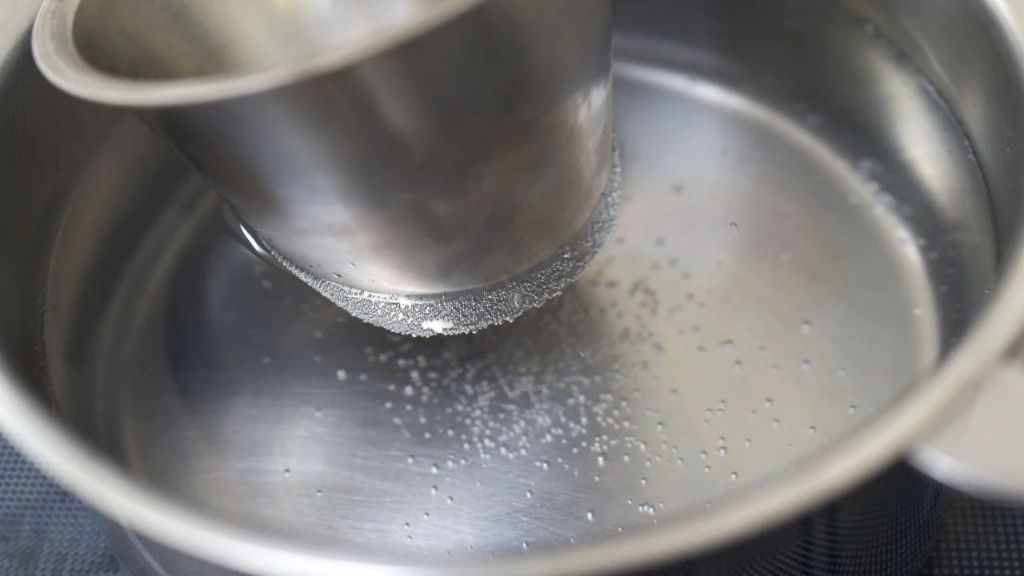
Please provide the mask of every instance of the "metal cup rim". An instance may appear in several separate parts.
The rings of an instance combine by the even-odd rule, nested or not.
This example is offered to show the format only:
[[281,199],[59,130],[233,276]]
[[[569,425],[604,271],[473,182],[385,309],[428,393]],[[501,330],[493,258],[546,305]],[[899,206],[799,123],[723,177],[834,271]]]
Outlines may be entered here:
[[328,46],[301,62],[275,65],[256,71],[159,80],[146,79],[142,80],[119,76],[100,70],[88,62],[77,48],[74,37],[76,15],[82,0],[44,0],[33,25],[31,43],[34,60],[44,76],[57,87],[81,99],[101,104],[138,109],[175,107],[213,103],[263,93],[335,72],[388,51],[413,39],[427,34],[449,21],[469,11],[488,0],[447,0],[412,20],[386,29],[370,38],[334,46]]

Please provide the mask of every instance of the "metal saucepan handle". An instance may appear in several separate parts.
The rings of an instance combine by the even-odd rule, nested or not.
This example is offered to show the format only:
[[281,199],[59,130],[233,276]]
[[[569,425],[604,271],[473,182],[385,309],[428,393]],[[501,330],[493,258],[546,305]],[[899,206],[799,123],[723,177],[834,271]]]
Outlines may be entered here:
[[917,467],[939,481],[973,495],[1003,499],[1010,499],[1024,502],[1024,353],[1011,357],[994,370],[972,399],[966,403],[962,412],[943,430],[913,453],[910,458]]

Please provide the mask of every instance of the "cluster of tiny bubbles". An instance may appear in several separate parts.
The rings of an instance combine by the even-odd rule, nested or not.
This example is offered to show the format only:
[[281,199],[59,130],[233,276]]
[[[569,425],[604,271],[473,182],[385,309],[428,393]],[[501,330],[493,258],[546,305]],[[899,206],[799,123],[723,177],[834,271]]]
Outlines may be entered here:
[[[645,316],[643,322],[621,323],[624,329],[613,335],[619,346],[606,346],[607,333],[589,328],[609,312],[587,309],[572,291],[548,307],[531,313],[519,323],[481,334],[427,341],[392,335],[384,339],[389,347],[367,346],[364,351],[367,364],[390,367],[392,377],[385,386],[392,396],[381,405],[385,411],[400,414],[391,420],[405,437],[447,438],[455,449],[440,462],[413,454],[404,456],[406,464],[425,467],[426,475],[437,478],[444,471],[489,467],[494,460],[528,461],[536,471],[578,475],[584,468],[598,484],[604,469],[621,486],[621,479],[633,470],[652,469],[655,475],[667,474],[661,463],[685,468],[686,460],[678,445],[686,439],[673,436],[672,422],[663,420],[664,408],[645,395],[657,374],[646,375],[654,359],[634,361],[620,351],[657,351],[651,340],[657,336]],[[665,298],[644,288],[643,282],[627,286],[599,279],[601,290],[622,290],[655,310],[665,305]],[[716,478],[709,450],[724,461],[731,460],[727,436],[718,436],[716,446],[698,452],[701,465],[695,469]],[[660,507],[631,495],[625,499],[640,517],[656,518]],[[709,419],[722,418],[729,409],[729,401],[722,397],[704,411]],[[522,490],[524,500],[544,499],[546,481],[539,481],[539,487]],[[735,338],[718,340],[717,348],[725,355],[734,355],[739,350]],[[739,481],[742,460],[723,467],[725,479]],[[429,486],[430,496],[442,496],[446,504],[456,506],[457,498],[444,494],[437,483]],[[682,405],[688,398],[675,383],[666,396]],[[581,515],[584,523],[595,524],[600,515],[591,507]],[[352,367],[335,369],[336,379],[345,382]],[[635,480],[642,490],[652,484],[647,474]],[[810,321],[800,321],[798,331],[805,335]],[[687,325],[686,339],[702,333]],[[764,408],[775,408],[775,401],[766,397]],[[648,385],[635,386],[638,377],[647,378]],[[769,421],[777,429],[781,422],[776,416]],[[560,449],[571,446],[571,459]],[[754,441],[748,437],[742,443],[750,448]],[[423,520],[431,519],[430,512],[423,512]],[[432,408],[443,403],[443,412]]]
[[[377,409],[394,440],[394,457],[419,485],[411,497],[420,503],[401,524],[406,540],[423,542],[434,526],[453,520],[491,494],[513,495],[516,515],[550,514],[572,489],[572,520],[579,526],[574,541],[657,521],[664,511],[702,501],[723,489],[756,481],[762,472],[747,465],[757,452],[777,450],[795,442],[813,443],[830,429],[787,410],[791,399],[770,386],[777,379],[848,379],[847,369],[814,355],[814,342],[829,335],[831,325],[806,311],[788,319],[784,345],[716,324],[725,293],[718,266],[688,267],[668,231],[641,232],[628,226],[620,230],[579,281],[543,307],[529,311],[516,321],[476,333],[426,339],[371,330],[344,315],[309,332],[321,355],[315,364],[335,388],[372,390]],[[329,348],[335,336],[355,330],[374,335],[340,360]],[[741,242],[752,228],[729,220],[725,225]],[[304,494],[335,497],[336,490],[306,486]],[[521,549],[542,549],[547,544],[539,538],[521,541]],[[333,418],[329,407],[317,406],[313,414],[323,422]],[[845,398],[837,409],[854,416],[858,406]],[[687,367],[698,364],[704,383],[688,378]],[[684,485],[694,494],[679,494],[664,487]],[[682,196],[686,187],[673,183],[668,194]],[[260,282],[261,289],[271,290],[274,284]]]
[[[335,271],[327,280],[290,261],[266,242],[267,251],[279,264],[336,305],[358,318],[396,333],[423,336],[466,334],[510,322],[528,310],[536,308],[559,294],[582,274],[612,232],[619,209],[622,179],[621,158],[617,142],[612,147],[610,178],[589,220],[573,238],[544,261],[523,273],[481,288],[423,296],[401,296],[359,289],[346,284],[344,274]],[[350,268],[356,269],[355,263],[350,263]]]

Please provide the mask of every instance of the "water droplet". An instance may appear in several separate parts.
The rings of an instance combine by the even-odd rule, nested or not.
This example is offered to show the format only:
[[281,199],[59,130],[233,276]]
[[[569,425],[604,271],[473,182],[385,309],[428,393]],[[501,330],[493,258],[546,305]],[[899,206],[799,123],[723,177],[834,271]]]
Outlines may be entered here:
[[847,413],[852,415],[856,413],[858,409],[857,405],[853,404],[850,404],[847,409]]
[[323,413],[322,409],[320,408],[315,408],[314,411],[314,416],[320,418],[318,417],[322,417]]
[[706,473],[710,473],[711,469],[710,465],[706,465],[704,468],[704,472]]
[[430,514],[429,512],[425,512],[423,513],[423,517],[425,520],[429,520],[430,516]]
[[431,496],[433,496],[437,494],[439,490],[438,486],[434,485],[432,487],[431,485],[430,492]]
[[454,503],[454,499],[453,496],[448,496],[446,500],[447,505],[448,504],[452,504]]
[[781,426],[781,422],[780,420],[776,418],[777,419],[773,419],[772,423],[772,427],[777,429],[778,428]]
[[272,359],[268,356],[263,356],[261,359],[262,364],[266,365],[271,363]]
[[586,518],[588,522],[593,522],[595,518],[595,515],[593,510],[587,510],[586,514]]
[[817,429],[815,426],[812,426],[808,427],[808,434],[811,435],[815,435],[817,431]]
[[774,404],[774,400],[771,398],[766,398],[764,402],[764,406],[767,408],[771,408]]
[[739,234],[739,226],[737,222],[732,222],[730,223],[730,227],[731,231],[735,234]]
[[283,471],[283,475],[286,477],[290,477],[291,473],[291,469],[289,468],[285,468]]
[[410,397],[415,395],[415,388],[411,385],[406,385],[403,390],[403,394],[407,397]]
[[728,340],[724,340],[720,342],[719,347],[723,350],[729,351],[735,349],[735,342],[729,338]]
[[744,363],[740,360],[735,360],[732,364],[731,369],[733,373],[738,373],[742,372],[744,368]]
[[528,550],[529,548],[529,543],[528,541],[524,541],[523,540],[522,545],[523,550]]
[[410,465],[415,463],[415,458],[413,455],[409,455],[406,459],[407,464],[411,464]]
[[531,490],[526,490],[525,495],[527,499],[532,499],[533,497],[533,491]]
[[735,480],[734,481],[738,479],[738,473],[734,471],[730,474],[730,476],[731,480]]
[[723,457],[728,454],[728,450],[726,446],[721,446],[717,449],[717,453],[721,456]]
[[809,371],[812,367],[812,363],[810,360],[804,359],[801,363],[801,369],[805,371]]
[[811,334],[813,329],[813,325],[811,321],[806,320],[801,323],[801,333],[806,335]]
[[642,477],[640,480],[640,482],[642,486],[646,486],[648,481],[646,477]]
[[268,291],[272,291],[274,287],[273,283],[270,279],[264,278],[260,280],[260,284],[262,288]]
[[322,497],[323,493],[324,492],[320,489],[317,489],[315,492],[315,496],[320,497]]
[[346,370],[342,369],[340,369],[336,371],[336,377],[338,381],[344,381],[348,378]]
[[430,470],[431,474],[435,474],[435,475],[439,473],[440,469],[439,465],[435,463],[431,465]]
[[350,262],[349,261],[348,266],[350,269],[354,269],[357,267],[355,263],[354,262]]
[[601,455],[598,455],[596,459],[597,465],[600,467],[604,467],[606,463],[606,461],[605,456]]
[[752,438],[748,437],[744,439],[744,445],[749,447],[750,446],[752,445]]

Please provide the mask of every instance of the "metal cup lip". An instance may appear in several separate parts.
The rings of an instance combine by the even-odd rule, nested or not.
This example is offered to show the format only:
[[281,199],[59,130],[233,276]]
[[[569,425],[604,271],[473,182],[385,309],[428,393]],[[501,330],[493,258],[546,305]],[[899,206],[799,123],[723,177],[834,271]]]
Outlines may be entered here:
[[445,0],[411,20],[387,28],[369,38],[334,46],[326,46],[316,54],[300,62],[274,65],[257,71],[219,74],[211,76],[154,80],[138,80],[114,75],[100,70],[88,62],[77,48],[74,37],[76,15],[83,0],[44,0],[32,28],[31,49],[37,66],[46,78],[61,89],[79,98],[101,104],[139,109],[174,107],[214,103],[259,94],[332,73],[390,50],[410,40],[424,35],[489,0]]

